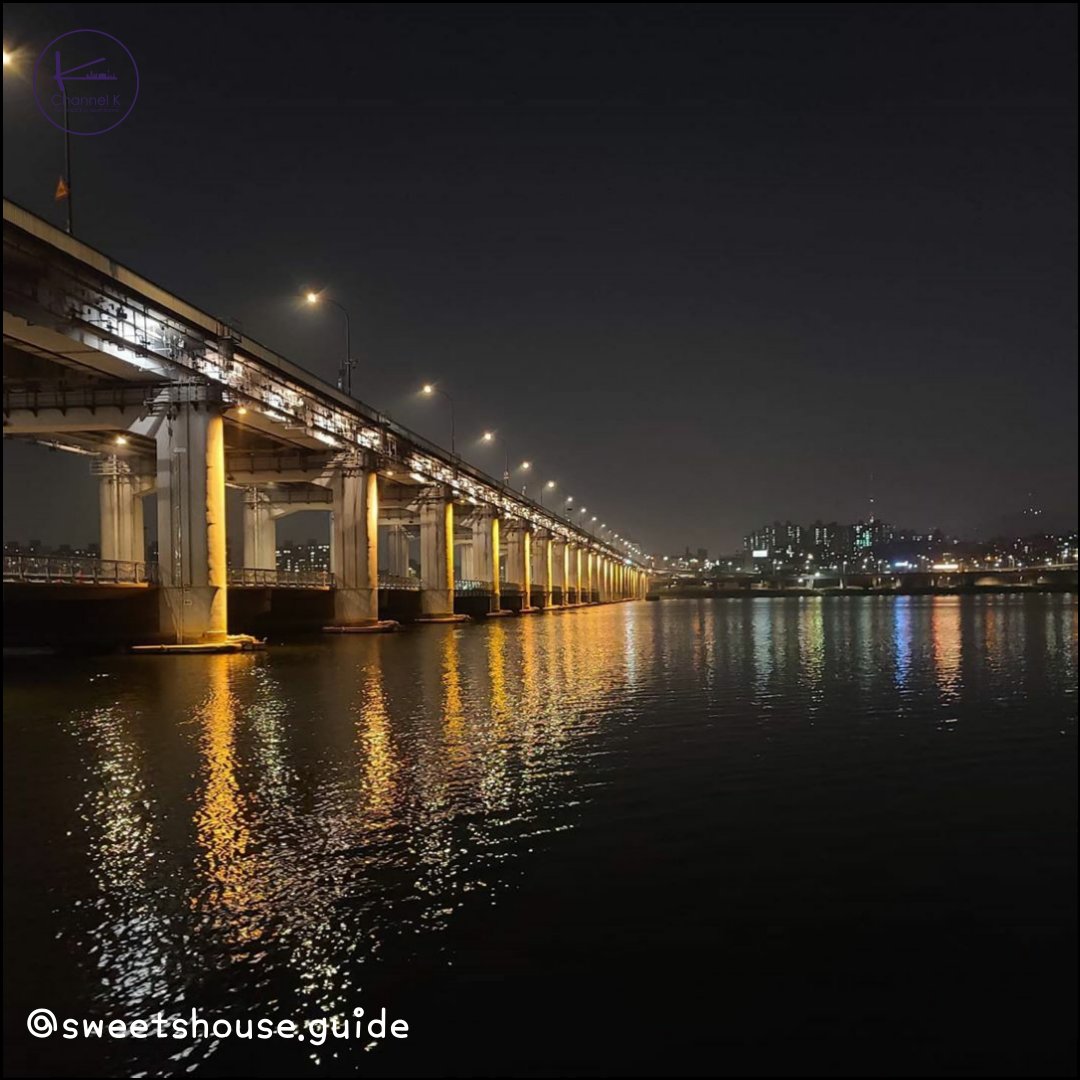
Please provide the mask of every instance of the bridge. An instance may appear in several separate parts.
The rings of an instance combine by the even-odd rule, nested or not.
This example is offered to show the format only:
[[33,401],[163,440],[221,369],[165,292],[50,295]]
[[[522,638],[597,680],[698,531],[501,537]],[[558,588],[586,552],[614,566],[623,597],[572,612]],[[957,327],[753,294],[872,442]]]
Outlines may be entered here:
[[[455,598],[480,598],[486,613],[528,612],[641,598],[648,589],[648,567],[628,543],[604,540],[399,425],[239,332],[7,200],[4,204],[4,437],[27,439],[86,457],[100,496],[100,559],[97,567],[32,566],[5,562],[5,581],[123,585],[155,590],[159,597],[157,640],[182,644],[223,644],[229,637],[228,595],[231,589],[316,589],[333,592],[333,630],[380,630],[379,591],[408,590],[418,592],[420,621],[456,620]],[[276,567],[276,522],[299,511],[322,511],[330,515],[330,570],[318,577],[292,576]],[[226,490],[242,491],[243,536],[234,545],[241,565],[228,566]],[[143,502],[153,500],[158,546],[157,563],[147,561]]]
[[760,572],[756,570],[731,570],[705,577],[666,573],[655,574],[651,580],[651,588],[660,595],[682,596],[751,594],[755,592],[810,592],[863,591],[905,593],[1013,588],[1076,589],[1078,568],[1076,562],[1050,563],[1043,561],[1019,566],[961,566],[924,570],[818,570],[810,573],[793,569]]

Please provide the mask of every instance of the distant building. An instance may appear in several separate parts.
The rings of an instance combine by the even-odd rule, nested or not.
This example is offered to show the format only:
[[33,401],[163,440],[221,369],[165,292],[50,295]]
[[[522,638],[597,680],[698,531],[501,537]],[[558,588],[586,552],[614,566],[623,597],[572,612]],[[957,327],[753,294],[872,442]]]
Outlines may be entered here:
[[744,540],[745,549],[750,553],[752,558],[767,558],[775,560],[793,559],[806,553],[806,530],[801,526],[789,521],[781,522],[777,521],[752,532]]
[[288,571],[330,571],[330,547],[329,543],[310,540],[301,543],[287,542],[276,550],[277,569]]
[[816,562],[822,565],[829,565],[835,560],[851,557],[853,548],[853,537],[852,526],[842,525],[836,522],[824,523],[819,519],[810,526],[807,531],[812,553]]

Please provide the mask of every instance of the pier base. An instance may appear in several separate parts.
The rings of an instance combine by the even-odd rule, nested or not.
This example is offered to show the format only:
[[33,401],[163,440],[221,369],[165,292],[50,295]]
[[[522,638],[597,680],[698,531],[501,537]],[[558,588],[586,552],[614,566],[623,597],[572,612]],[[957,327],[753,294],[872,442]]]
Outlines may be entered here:
[[267,641],[248,635],[230,635],[219,641],[187,643],[169,643],[131,646],[130,652],[140,654],[215,654],[248,652],[265,650]]
[[327,625],[322,628],[323,633],[344,634],[357,634],[394,632],[399,629],[400,625],[396,620],[371,620],[373,621],[357,624]]

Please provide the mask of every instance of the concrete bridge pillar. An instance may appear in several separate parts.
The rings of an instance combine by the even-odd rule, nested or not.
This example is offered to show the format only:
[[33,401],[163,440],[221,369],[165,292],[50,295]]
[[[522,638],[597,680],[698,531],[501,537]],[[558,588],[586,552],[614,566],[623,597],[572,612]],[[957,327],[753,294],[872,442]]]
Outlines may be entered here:
[[565,540],[554,536],[549,543],[550,555],[552,570],[552,583],[554,587],[559,589],[560,602],[552,606],[564,606],[567,602],[567,553]]
[[561,574],[563,590],[563,604],[570,604],[574,586],[572,571],[572,564],[574,545],[569,542],[562,542],[562,561]]
[[135,473],[130,462],[116,455],[109,455],[103,459],[99,485],[100,529],[99,535],[101,559],[143,563],[146,559],[142,497],[152,486],[151,482]]
[[506,530],[506,582],[518,586],[521,596],[520,611],[532,610],[531,597],[532,578],[531,561],[531,531],[523,524],[519,523]]
[[403,525],[391,525],[388,530],[387,537],[387,572],[396,577],[406,577],[409,573],[409,537],[408,528]]
[[533,545],[534,563],[541,589],[542,599],[541,603],[544,609],[550,608],[552,604],[553,560],[553,551],[551,539],[546,533],[537,533],[533,539]]
[[478,575],[476,571],[476,561],[474,553],[474,542],[471,527],[469,533],[465,539],[459,538],[455,540],[455,546],[459,567],[459,576],[464,580],[478,580]]
[[358,455],[351,460],[337,466],[329,482],[332,494],[331,541],[331,570],[334,576],[334,627],[373,625],[378,619],[378,471],[368,467],[362,456]]
[[501,611],[501,552],[500,519],[494,512],[484,511],[473,522],[473,558],[477,574],[476,580],[490,583],[490,611]]
[[162,635],[181,643],[218,643],[227,638],[227,586],[224,434],[222,413],[206,404],[183,403],[169,416],[164,418],[157,431],[157,500],[160,590],[159,624]]
[[574,584],[575,602],[580,604],[584,601],[583,590],[583,551],[580,545],[574,543],[573,547],[571,561],[571,572]]
[[586,602],[592,603],[597,599],[596,594],[595,570],[596,558],[596,553],[590,550],[586,556]]
[[497,519],[493,513],[487,511],[476,514],[472,523],[471,563],[475,576],[473,580],[488,583],[495,589],[499,576],[498,563],[494,545],[497,526]]
[[454,616],[454,509],[452,500],[443,489],[433,489],[420,503],[421,603],[422,618],[433,620],[452,620]]
[[270,494],[260,487],[250,486],[245,489],[243,516],[243,568],[276,569],[276,523]]

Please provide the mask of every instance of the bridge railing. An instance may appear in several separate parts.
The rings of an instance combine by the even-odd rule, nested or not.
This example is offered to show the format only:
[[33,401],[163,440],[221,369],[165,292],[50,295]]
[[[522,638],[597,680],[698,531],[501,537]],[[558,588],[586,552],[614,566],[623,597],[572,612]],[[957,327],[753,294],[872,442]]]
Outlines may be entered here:
[[380,590],[418,591],[421,587],[420,579],[413,575],[397,575],[379,571],[378,586]]
[[87,585],[148,585],[156,579],[156,565],[139,562],[101,559],[90,556],[80,556],[5,554],[3,582]]
[[455,593],[464,595],[473,594],[492,593],[492,582],[466,579],[456,579],[454,585]]
[[243,588],[267,588],[328,589],[334,586],[334,576],[330,571],[311,569],[291,570],[263,568],[230,568],[228,572],[228,583],[230,587]]

